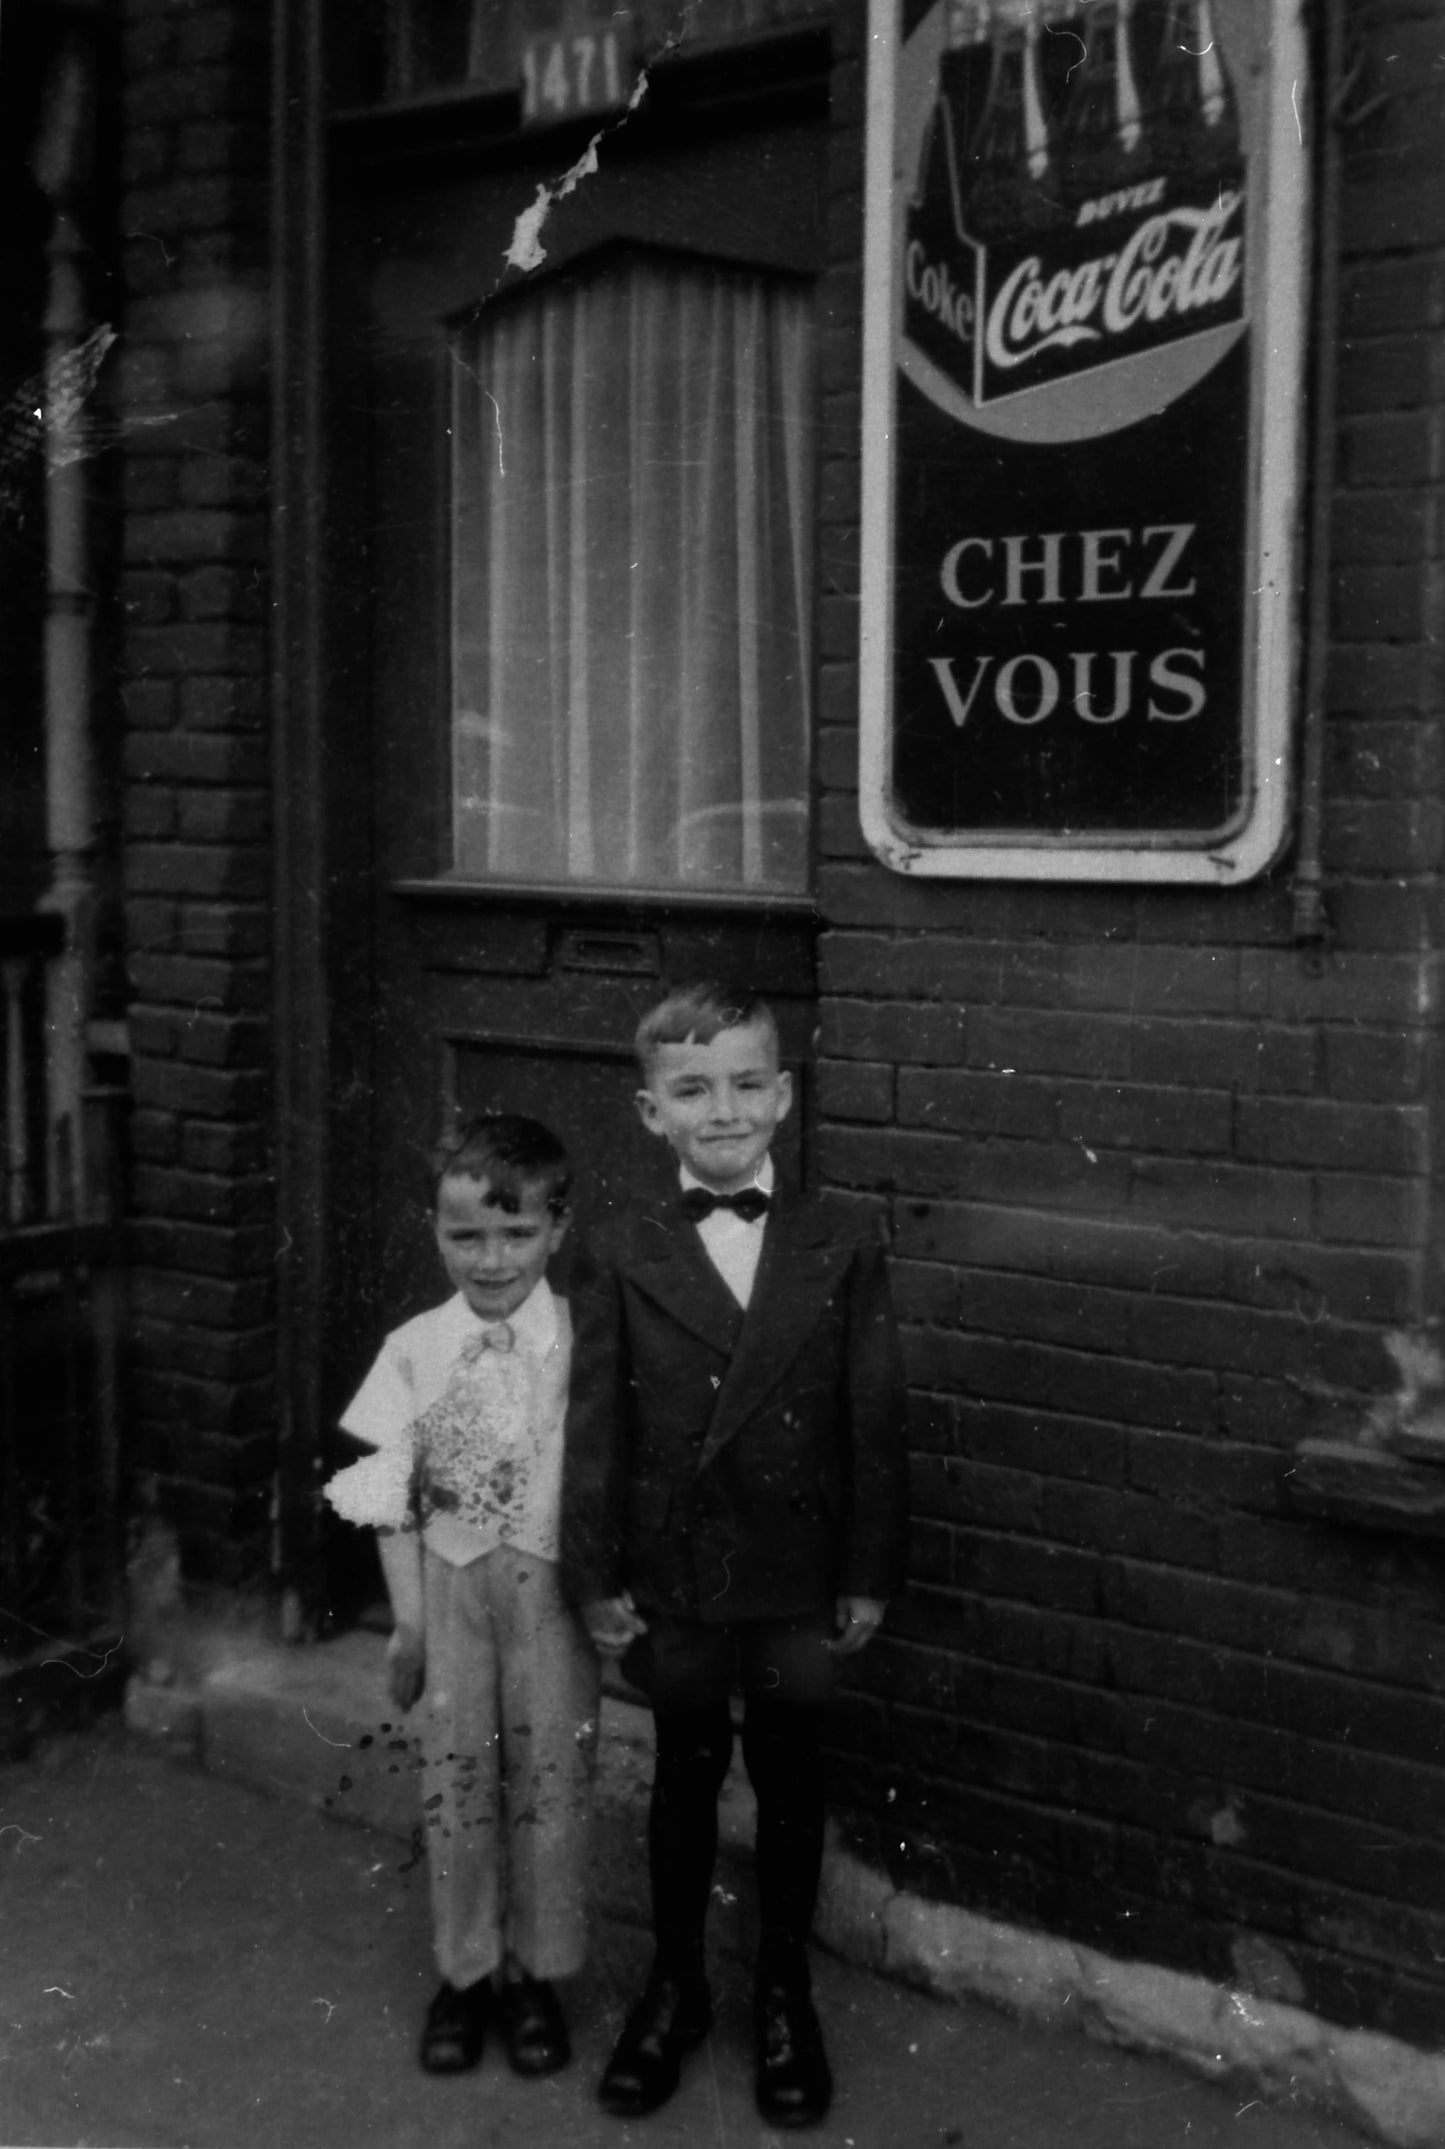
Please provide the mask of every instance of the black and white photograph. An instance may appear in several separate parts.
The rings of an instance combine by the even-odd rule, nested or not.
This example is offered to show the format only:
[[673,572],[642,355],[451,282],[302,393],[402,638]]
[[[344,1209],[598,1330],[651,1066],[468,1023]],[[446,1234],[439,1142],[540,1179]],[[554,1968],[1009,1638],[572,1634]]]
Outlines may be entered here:
[[0,0],[0,2149],[1104,2149],[1442,2149],[1445,2117],[1445,0]]

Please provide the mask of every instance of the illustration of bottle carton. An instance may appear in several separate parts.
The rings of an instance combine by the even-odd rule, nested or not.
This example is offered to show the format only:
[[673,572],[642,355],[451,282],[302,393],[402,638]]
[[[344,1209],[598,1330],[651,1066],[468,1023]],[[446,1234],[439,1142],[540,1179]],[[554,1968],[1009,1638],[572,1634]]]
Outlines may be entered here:
[[1207,333],[1243,317],[1246,177],[1235,98],[1209,0],[947,0],[936,87],[904,233],[903,332],[978,408],[1058,381],[1083,383],[1099,368]]

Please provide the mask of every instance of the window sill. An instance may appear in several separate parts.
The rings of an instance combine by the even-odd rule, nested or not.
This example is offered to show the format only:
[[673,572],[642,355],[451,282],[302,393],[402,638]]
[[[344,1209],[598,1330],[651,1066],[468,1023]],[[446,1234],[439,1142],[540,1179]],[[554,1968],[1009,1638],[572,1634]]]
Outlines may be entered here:
[[401,879],[390,883],[391,894],[415,902],[477,908],[496,902],[532,904],[551,910],[559,908],[600,908],[637,913],[676,910],[731,914],[746,912],[813,920],[818,916],[816,901],[808,895],[783,891],[700,890],[576,882],[558,883],[441,878]]
[[1289,1503],[1301,1514],[1362,1529],[1445,1539],[1445,1448],[1425,1460],[1354,1441],[1317,1439],[1300,1442],[1284,1482]]

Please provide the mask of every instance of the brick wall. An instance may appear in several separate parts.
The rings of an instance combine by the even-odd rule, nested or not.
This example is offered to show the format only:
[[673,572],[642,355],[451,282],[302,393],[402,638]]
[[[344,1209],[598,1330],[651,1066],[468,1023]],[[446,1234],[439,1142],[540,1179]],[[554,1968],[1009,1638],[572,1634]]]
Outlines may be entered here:
[[[863,24],[857,0],[837,12],[821,494],[822,1044],[818,1083],[822,1177],[890,1232],[916,1399],[913,1588],[852,1688],[841,1721],[836,1785],[899,1876],[970,1905],[1434,2042],[1445,1948],[1436,1810],[1445,1791],[1445,1589],[1428,1548],[1299,1519],[1286,1496],[1293,1445],[1307,1432],[1354,1428],[1393,1376],[1382,1341],[1436,1304],[1437,1005],[1445,208],[1435,168],[1442,113],[1435,0],[1352,6],[1369,58],[1347,157],[1324,862],[1334,941],[1322,955],[1294,948],[1288,871],[1231,894],[905,882],[870,861],[858,836],[855,790]],[[123,584],[127,919],[135,1058],[134,1175],[139,1459],[161,1475],[196,1573],[246,1580],[264,1568],[274,1454],[266,471],[266,10],[192,0],[124,0]]]
[[123,443],[122,694],[125,718],[125,875],[133,1056],[134,1435],[137,1464],[159,1477],[194,1570],[225,1581],[250,1577],[263,1566],[274,1451],[272,1296],[274,1233],[269,1157],[269,662],[267,642],[267,10],[186,0],[124,0],[121,394]]
[[1439,2036],[1445,1939],[1438,1813],[1445,1798],[1445,1576],[1427,1545],[1300,1519],[1287,1499],[1292,1450],[1302,1435],[1354,1430],[1394,1376],[1382,1339],[1434,1310],[1440,818],[1443,204],[1433,171],[1444,113],[1436,7],[1380,3],[1350,11],[1369,63],[1353,94],[1343,199],[1343,311],[1323,862],[1334,939],[1323,955],[1293,946],[1288,864],[1263,884],[1225,894],[907,881],[872,863],[859,839],[855,789],[861,25],[850,9],[840,37],[825,379],[821,1167],[830,1189],[881,1216],[891,1239],[916,1405],[912,1587],[854,1684],[836,1756],[839,1793],[878,1815],[865,1840],[902,1878],[975,1907],[1431,2042]]

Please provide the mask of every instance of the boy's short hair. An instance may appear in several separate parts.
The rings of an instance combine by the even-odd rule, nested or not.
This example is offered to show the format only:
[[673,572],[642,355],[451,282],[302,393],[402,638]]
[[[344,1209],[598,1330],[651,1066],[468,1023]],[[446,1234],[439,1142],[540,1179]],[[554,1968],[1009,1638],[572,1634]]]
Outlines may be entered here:
[[488,1203],[510,1214],[517,1213],[528,1189],[539,1186],[553,1218],[566,1214],[572,1178],[571,1162],[560,1140],[542,1123],[525,1115],[497,1113],[475,1116],[461,1121],[438,1141],[431,1158],[431,1190],[434,1209],[443,1179],[459,1177],[488,1182]]
[[770,1005],[749,987],[714,979],[699,979],[670,988],[663,999],[644,1015],[636,1032],[635,1049],[644,1078],[649,1078],[657,1052],[663,1045],[693,1042],[706,1045],[725,1030],[759,1024],[770,1031],[776,1044],[779,1040],[778,1024]]

